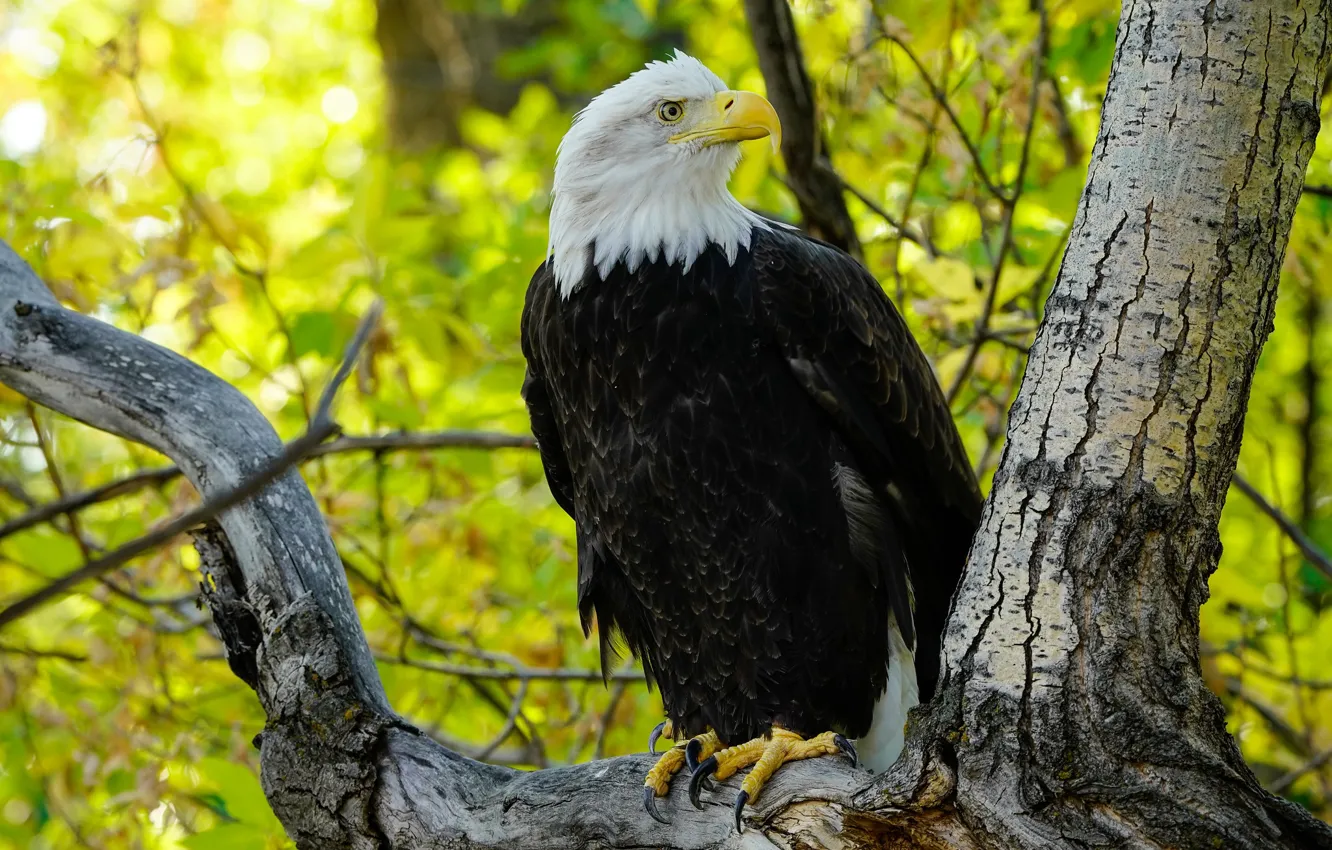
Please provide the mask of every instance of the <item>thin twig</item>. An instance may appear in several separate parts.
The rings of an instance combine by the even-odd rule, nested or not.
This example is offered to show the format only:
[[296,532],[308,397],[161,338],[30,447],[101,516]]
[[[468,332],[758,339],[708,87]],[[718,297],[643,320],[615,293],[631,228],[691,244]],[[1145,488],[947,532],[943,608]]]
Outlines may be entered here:
[[[445,448],[465,448],[494,449],[515,448],[530,449],[536,447],[533,438],[525,435],[478,431],[446,430],[429,432],[402,432],[376,435],[344,436],[316,446],[302,461],[329,455],[358,451],[388,452]],[[43,505],[0,525],[0,539],[69,513],[122,496],[130,495],[147,487],[164,485],[182,475],[179,467],[169,466],[137,472],[126,477]]]
[[1227,693],[1248,706],[1261,717],[1278,739],[1289,749],[1296,754],[1306,757],[1311,755],[1306,748],[1302,737],[1281,715],[1278,711],[1244,688],[1240,680],[1228,676],[1224,683]]
[[256,473],[233,488],[164,524],[154,530],[60,578],[0,610],[0,629],[38,607],[60,596],[83,581],[99,576],[122,565],[138,555],[156,548],[188,530],[207,521],[253,495],[311,453],[318,445],[339,430],[329,413],[338,389],[347,377],[383,308],[382,301],[376,300],[362,319],[340,366],[322,393],[314,416],[304,434],[287,445],[281,453],[267,463]]
[[[213,211],[207,208],[200,195],[172,162],[166,146],[166,129],[146,102],[138,79],[136,59],[135,67],[125,72],[142,117],[153,133],[152,143],[157,149],[164,169],[184,196],[190,207],[227,253],[236,269],[245,277],[253,280],[263,301],[273,316],[279,332],[285,341],[284,358],[295,371],[303,413],[309,418],[309,389],[308,384],[296,361],[296,348],[289,323],[272,298],[268,284],[269,274],[267,267],[253,268],[240,257],[234,244],[234,237],[224,233]],[[138,46],[136,41],[133,48],[137,54]]]
[[1242,476],[1237,471],[1232,478],[1232,485],[1251,500],[1262,512],[1269,516],[1296,546],[1307,560],[1325,575],[1332,579],[1332,560],[1299,528],[1297,524],[1267,500]]
[[28,657],[36,659],[54,659],[67,661],[73,663],[80,663],[88,661],[87,655],[57,650],[44,650],[4,644],[0,644],[0,655],[15,655]]
[[1301,777],[1311,772],[1317,771],[1332,760],[1332,747],[1321,752],[1301,766],[1276,779],[1270,786],[1268,790],[1275,794],[1282,794]]
[[1012,339],[1004,332],[998,332],[991,330],[987,330],[979,337],[983,341],[993,341],[998,343],[1002,346],[1013,350],[1023,355],[1029,355],[1031,346],[1030,344]]
[[1314,679],[1300,678],[1298,684],[1290,674],[1282,673],[1251,661],[1232,648],[1203,648],[1202,655],[1225,655],[1235,659],[1239,663],[1245,674],[1254,674],[1275,682],[1305,688],[1316,691],[1332,690],[1332,679]]
[[1048,42],[1048,16],[1043,0],[1034,0],[1032,7],[1039,15],[1039,26],[1036,46],[1032,62],[1031,88],[1028,116],[1015,180],[1011,195],[996,192],[1004,207],[1003,234],[981,313],[976,326],[976,333],[963,362],[946,394],[947,401],[951,406],[967,380],[985,341],[997,298],[1003,267],[1013,245],[1013,232],[1016,207],[1021,194],[1030,157],[1030,149],[1039,109],[1039,90],[1044,74],[1045,58]]
[[937,104],[947,116],[957,132],[974,165],[978,177],[990,193],[1001,200],[1005,200],[1007,196],[991,179],[983,163],[978,149],[966,131],[948,99],[947,95],[931,76],[920,59],[910,46],[888,27],[884,26],[882,30],[886,38],[903,50],[916,68]]
[[605,710],[601,715],[598,733],[592,757],[594,760],[603,758],[605,754],[606,739],[619,704],[625,693],[629,683],[625,681],[618,681],[613,689]]
[[1045,82],[1049,84],[1052,94],[1052,102],[1054,110],[1056,134],[1064,150],[1065,168],[1073,168],[1081,161],[1084,151],[1081,143],[1071,123],[1066,102],[1057,75],[1049,73],[1048,68],[1045,75]]
[[[903,204],[900,218],[904,222],[910,221],[911,211],[919,190],[922,177],[934,154],[937,142],[939,109],[936,104],[921,155],[912,176]],[[901,241],[894,248],[893,261],[893,271],[895,286],[895,299],[899,310],[906,309],[906,301],[901,264]],[[938,255],[928,235],[928,228],[923,227],[920,234],[927,240],[924,246],[931,260]],[[955,29],[956,2],[950,4],[950,29]],[[953,53],[946,52],[945,77],[950,71]]]
[[[597,670],[564,668],[537,668],[522,666],[507,670],[454,664],[402,657],[395,654],[375,653],[376,660],[388,663],[475,680],[514,681],[603,681],[603,674]],[[605,681],[642,681],[642,674],[632,671],[612,671]]]
[[926,251],[927,255],[932,259],[937,256],[937,252],[931,241],[924,234],[914,231],[904,221],[900,221],[880,205],[859,189],[845,180],[839,173],[838,178],[843,189],[851,193],[872,212],[876,214],[897,231],[900,237],[916,244]]
[[479,761],[484,761],[494,753],[515,730],[517,720],[525,700],[531,679],[524,678],[519,680],[518,692],[512,697],[510,709],[500,730],[487,745],[482,748],[476,757]]

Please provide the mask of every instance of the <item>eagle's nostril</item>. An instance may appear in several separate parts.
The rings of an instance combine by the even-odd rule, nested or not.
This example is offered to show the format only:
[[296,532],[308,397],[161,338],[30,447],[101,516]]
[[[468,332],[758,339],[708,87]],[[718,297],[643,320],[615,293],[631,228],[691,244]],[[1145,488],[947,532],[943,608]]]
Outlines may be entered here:
[[724,111],[728,111],[732,107],[734,103],[734,99],[732,98],[727,101],[723,108]]

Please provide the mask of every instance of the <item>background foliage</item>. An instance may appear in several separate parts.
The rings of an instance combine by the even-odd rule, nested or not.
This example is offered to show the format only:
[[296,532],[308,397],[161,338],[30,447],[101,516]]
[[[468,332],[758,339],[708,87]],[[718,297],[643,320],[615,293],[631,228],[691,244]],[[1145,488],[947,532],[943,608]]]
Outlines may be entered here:
[[[361,310],[380,292],[389,310],[367,360],[341,398],[340,420],[351,434],[454,430],[527,434],[516,327],[525,283],[544,255],[549,182],[556,144],[582,102],[672,46],[685,46],[737,88],[764,88],[741,9],[722,0],[379,0],[14,0],[0,7],[0,232],[68,304],[186,354],[244,389],[287,438],[299,433]],[[934,360],[978,469],[989,481],[1032,334],[1079,198],[1113,50],[1118,9],[1108,0],[957,0],[939,4],[801,0],[795,8],[834,166],[845,182],[867,260]],[[304,465],[341,552],[394,706],[429,733],[476,758],[543,767],[640,749],[660,707],[627,664],[603,687],[594,651],[576,627],[572,524],[552,502],[533,451],[488,448],[466,433],[459,448],[400,447],[330,454]],[[0,632],[0,845],[19,847],[261,848],[285,844],[257,784],[251,739],[263,724],[256,699],[228,670],[206,612],[196,606],[197,556],[183,539]],[[1319,547],[1332,547],[1325,371],[1331,200],[1310,190],[1301,204],[1283,274],[1277,324],[1255,381],[1240,472],[1270,507],[1233,492],[1222,523],[1224,553],[1203,618],[1205,670],[1247,758],[1266,784],[1326,817],[1332,813],[1332,631],[1328,570],[1305,556],[1272,518],[1278,512]],[[181,480],[155,475],[104,491],[91,505],[26,526],[21,519],[42,504],[163,466],[160,455],[32,407],[3,389],[0,411],[0,605],[137,535],[196,500]],[[739,198],[771,215],[797,219],[781,161],[754,143],[731,186]],[[1310,169],[1310,184],[1332,183],[1325,137]]]

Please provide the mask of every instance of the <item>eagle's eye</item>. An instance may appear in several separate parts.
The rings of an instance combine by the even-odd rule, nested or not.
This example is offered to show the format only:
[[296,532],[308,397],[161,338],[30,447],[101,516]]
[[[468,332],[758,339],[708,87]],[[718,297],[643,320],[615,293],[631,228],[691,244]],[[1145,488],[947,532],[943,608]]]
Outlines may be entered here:
[[658,107],[657,114],[661,120],[668,123],[676,123],[683,117],[684,109],[681,103],[674,101],[665,101]]

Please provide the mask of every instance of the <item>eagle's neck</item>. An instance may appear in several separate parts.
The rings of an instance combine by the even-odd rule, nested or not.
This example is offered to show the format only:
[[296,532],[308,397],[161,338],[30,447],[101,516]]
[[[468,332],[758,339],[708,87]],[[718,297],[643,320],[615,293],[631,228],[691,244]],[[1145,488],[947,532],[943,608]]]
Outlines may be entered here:
[[594,268],[603,280],[622,261],[632,273],[646,262],[682,263],[686,272],[710,244],[718,246],[732,264],[742,248],[749,248],[754,228],[769,229],[767,222],[737,201],[712,169],[700,168],[696,174],[683,176],[631,173],[627,166],[613,165],[601,174],[589,174],[579,181],[557,179],[550,218],[550,251],[555,279],[563,297],[568,297]]

